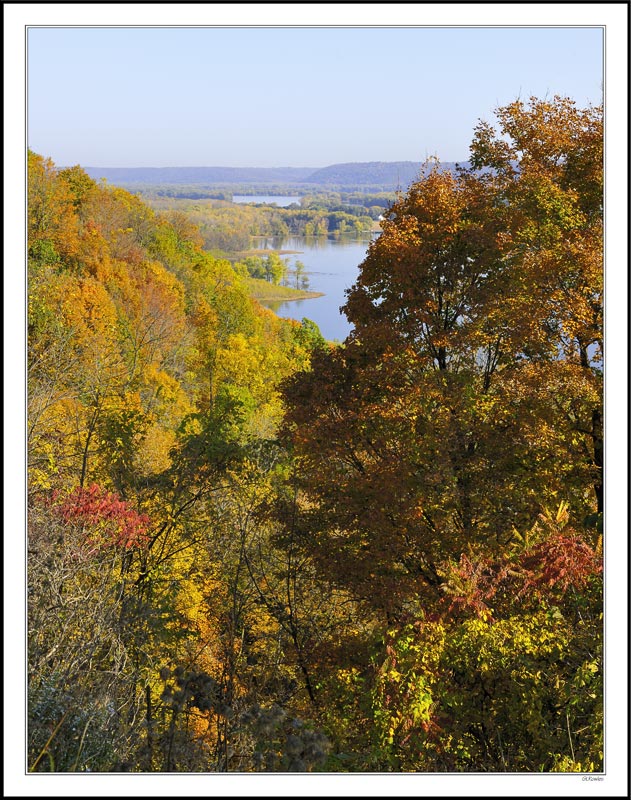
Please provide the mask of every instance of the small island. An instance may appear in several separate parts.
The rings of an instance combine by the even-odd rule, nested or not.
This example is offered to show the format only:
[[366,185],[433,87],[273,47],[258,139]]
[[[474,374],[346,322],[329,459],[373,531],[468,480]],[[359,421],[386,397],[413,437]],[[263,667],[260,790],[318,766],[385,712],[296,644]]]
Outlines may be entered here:
[[255,299],[264,303],[275,302],[285,302],[295,300],[312,299],[324,296],[324,293],[311,291],[303,289],[297,289],[283,285],[271,283],[264,279],[250,277],[246,278],[250,296]]

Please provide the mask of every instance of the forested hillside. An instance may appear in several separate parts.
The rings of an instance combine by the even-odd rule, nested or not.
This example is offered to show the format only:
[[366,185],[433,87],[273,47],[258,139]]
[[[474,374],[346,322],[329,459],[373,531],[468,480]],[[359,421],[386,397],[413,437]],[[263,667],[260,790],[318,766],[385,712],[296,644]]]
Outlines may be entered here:
[[97,180],[104,178],[110,182],[123,185],[136,183],[159,184],[177,184],[194,183],[201,184],[248,183],[257,184],[280,183],[292,183],[307,180],[314,169],[309,167],[295,168],[289,167],[267,168],[246,167],[242,168],[234,167],[88,167],[84,168],[89,176]]
[[[134,185],[167,186],[171,184],[216,186],[241,184],[256,187],[272,187],[276,193],[282,194],[284,189],[292,189],[298,187],[312,191],[323,186],[335,186],[339,189],[349,188],[364,191],[369,187],[376,191],[394,191],[400,189],[406,190],[412,182],[417,179],[424,166],[421,162],[398,161],[394,162],[355,162],[335,164],[317,169],[306,167],[302,168],[282,167],[275,168],[191,167],[145,167],[141,168],[107,167],[85,167],[87,174],[96,180],[104,179],[115,184],[128,187]],[[441,169],[452,170],[457,166],[453,163],[444,163]]]
[[602,427],[602,110],[557,99],[514,103],[497,111],[497,127],[481,122],[474,132],[469,165],[454,171],[429,162],[421,178],[389,208],[344,307],[355,330],[340,347],[327,344],[312,323],[280,320],[250,297],[247,270],[208,254],[199,229],[186,213],[155,211],[124,190],[97,183],[78,167],[60,169],[40,155],[29,153],[28,328],[28,770],[95,772],[577,772],[603,769],[602,627],[603,438]]
[[[404,161],[396,162],[373,162],[336,164],[314,171],[306,180],[314,184],[348,186],[381,186],[391,191],[407,189],[419,176],[426,166],[420,162]],[[452,163],[442,163],[441,170],[453,170],[456,165]]]

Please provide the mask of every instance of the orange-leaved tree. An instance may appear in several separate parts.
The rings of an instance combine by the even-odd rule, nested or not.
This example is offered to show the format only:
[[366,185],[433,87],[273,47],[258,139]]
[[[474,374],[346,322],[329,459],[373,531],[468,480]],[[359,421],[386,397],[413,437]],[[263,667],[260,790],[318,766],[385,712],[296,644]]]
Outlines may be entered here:
[[371,245],[344,308],[355,329],[340,349],[315,354],[312,371],[293,377],[287,385],[286,439],[295,452],[297,478],[304,495],[303,540],[333,583],[351,588],[364,602],[389,614],[439,596],[441,580],[435,565],[443,559],[457,557],[473,542],[501,552],[516,530],[528,527],[543,506],[567,501],[578,525],[593,526],[602,507],[601,316],[602,270],[601,172],[598,157],[602,133],[600,109],[577,110],[572,102],[558,99],[514,104],[499,110],[500,130],[481,123],[473,140],[471,164],[452,173],[431,162],[415,184],[388,211],[381,236]]

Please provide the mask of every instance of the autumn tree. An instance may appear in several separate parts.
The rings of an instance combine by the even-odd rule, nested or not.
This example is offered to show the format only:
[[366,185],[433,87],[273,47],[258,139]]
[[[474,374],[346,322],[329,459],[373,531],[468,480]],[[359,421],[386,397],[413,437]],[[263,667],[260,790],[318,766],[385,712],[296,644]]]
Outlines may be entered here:
[[127,581],[132,559],[147,545],[150,520],[114,495],[93,484],[89,489],[78,488],[69,493],[56,492],[46,498],[38,497],[29,510],[28,684],[29,700],[29,771],[102,771],[133,754],[140,720],[133,655],[138,649],[137,633],[145,628],[146,614],[133,602]]
[[[269,457],[282,411],[277,381],[308,364],[317,331],[279,318],[250,298],[244,278],[227,262],[202,251],[200,235],[188,216],[157,214],[128,192],[92,181],[79,166],[58,171],[51,162],[31,153],[29,157],[29,318],[28,362],[30,731],[28,764],[35,770],[129,769],[133,770],[254,768],[256,741],[277,767],[291,763],[261,739],[271,713],[280,748],[296,717],[278,706],[293,700],[280,684],[280,674],[293,674],[295,667],[276,664],[278,621],[261,618],[256,591],[241,550],[243,536],[265,542],[269,529],[254,523],[253,510],[261,500],[275,459]],[[269,646],[269,677],[252,687],[253,666],[237,653],[244,634],[261,650]],[[143,531],[138,541],[127,541],[136,528]],[[228,754],[236,742],[242,761]],[[252,711],[242,725],[239,714]]]
[[518,103],[499,111],[500,132],[481,125],[472,146],[472,166],[452,175],[435,164],[390,208],[380,237],[371,244],[356,284],[349,291],[345,310],[355,329],[341,349],[317,354],[313,371],[294,378],[288,386],[287,437],[298,459],[300,482],[309,500],[304,517],[306,543],[333,581],[351,587],[366,603],[391,613],[420,597],[436,597],[442,583],[435,564],[446,556],[456,556],[474,541],[501,551],[516,529],[530,525],[542,506],[566,498],[580,524],[600,507],[600,297],[601,287],[598,170],[589,168],[598,146],[598,110],[577,111],[571,102],[559,99],[549,102]]
[[585,772],[603,769],[603,682],[601,582],[602,560],[601,542],[592,547],[569,523],[568,507],[563,503],[555,510],[545,509],[530,530],[518,533],[502,554],[494,559],[477,548],[442,566],[443,597],[431,612],[391,628],[385,635],[363,689],[371,694],[369,715],[374,719],[372,758],[384,768],[451,771],[530,771]]
[[229,770],[592,770],[601,764],[602,307],[602,112],[558,99],[512,104],[498,111],[499,127],[477,126],[468,167],[450,173],[434,162],[385,215],[382,235],[372,243],[344,308],[355,329],[341,347],[326,344],[313,322],[282,320],[250,298],[247,273],[267,269],[270,281],[281,282],[285,265],[278,257],[235,265],[201,247],[276,232],[291,224],[314,232],[347,220],[343,212],[217,207],[161,214],[120,188],[95,183],[78,166],[58,171],[51,161],[29,154],[29,766],[34,770],[224,771]]
[[[364,756],[349,758],[355,769],[405,770],[588,771],[602,767],[602,591],[599,538],[602,522],[602,109],[578,110],[570,100],[517,102],[498,111],[499,130],[483,122],[476,128],[469,165],[452,173],[433,163],[385,215],[382,235],[371,245],[344,308],[355,329],[341,348],[316,352],[310,371],[293,376],[286,384],[287,414],[283,435],[295,458],[295,481],[301,498],[290,529],[331,587],[348,590],[363,610],[364,642],[383,631],[372,661],[341,657],[326,690],[340,717],[352,719]],[[327,722],[343,748],[349,745],[333,713]]]
[[530,363],[540,383],[555,382],[551,370],[562,376],[563,391],[556,392],[552,402],[557,413],[556,425],[582,444],[583,462],[589,464],[598,513],[603,512],[602,378],[603,356],[603,133],[602,106],[579,110],[570,99],[557,97],[552,101],[515,102],[498,111],[499,135],[485,122],[477,126],[471,150],[473,168],[490,170],[496,183],[497,198],[508,210],[507,224],[502,234],[515,281],[519,278],[526,290],[511,292],[511,304],[506,309],[512,316],[512,350]]

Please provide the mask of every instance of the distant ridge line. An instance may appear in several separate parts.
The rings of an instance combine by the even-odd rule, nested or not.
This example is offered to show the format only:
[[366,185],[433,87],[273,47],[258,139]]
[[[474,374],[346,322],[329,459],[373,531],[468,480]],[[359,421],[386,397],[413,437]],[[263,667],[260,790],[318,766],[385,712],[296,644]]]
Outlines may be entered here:
[[129,182],[159,182],[163,183],[242,182],[261,182],[278,181],[297,182],[312,174],[315,168],[307,167],[302,168],[282,167],[274,168],[236,167],[91,167],[83,167],[90,177],[97,179],[105,178],[112,181]]
[[[393,190],[399,186],[407,186],[419,177],[424,163],[411,161],[375,162],[350,162],[335,164],[323,168],[300,167],[90,167],[84,167],[85,172],[95,180],[105,179],[115,184],[236,184],[311,184],[315,186],[384,186]],[[457,162],[445,162],[440,165],[441,169],[452,170]]]

